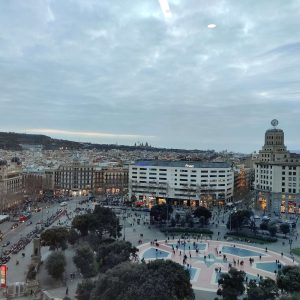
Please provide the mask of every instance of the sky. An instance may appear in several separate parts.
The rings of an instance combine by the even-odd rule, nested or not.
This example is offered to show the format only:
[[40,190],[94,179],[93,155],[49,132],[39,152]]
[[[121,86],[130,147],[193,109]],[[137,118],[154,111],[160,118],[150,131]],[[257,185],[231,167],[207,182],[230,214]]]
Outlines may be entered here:
[[81,141],[132,145],[136,142],[147,142],[154,146],[193,149],[233,150],[248,153],[259,150],[263,143],[265,130],[271,127],[270,121],[275,118],[279,120],[279,127],[285,131],[285,139],[288,149],[300,149],[300,0],[149,0],[10,0],[0,2],[0,131],[9,131],[46,134],[53,137]]

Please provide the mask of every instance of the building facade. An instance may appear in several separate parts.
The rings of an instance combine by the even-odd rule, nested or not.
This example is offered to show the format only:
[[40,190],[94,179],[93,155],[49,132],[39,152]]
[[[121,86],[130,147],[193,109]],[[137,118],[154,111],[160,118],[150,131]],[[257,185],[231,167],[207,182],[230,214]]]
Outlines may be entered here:
[[22,177],[22,167],[21,163],[19,159],[15,157],[9,163],[4,160],[0,160],[0,211],[2,212],[13,208],[19,205],[23,202]]
[[39,172],[35,171],[37,172],[23,172],[22,177],[23,188],[24,196],[34,200],[41,199],[43,194],[44,182],[44,172]]
[[230,164],[223,162],[196,162],[186,161],[140,160],[129,166],[129,198],[134,201],[143,202],[149,206],[158,203],[167,203],[175,205],[184,205],[193,207],[203,205],[208,207],[218,205],[222,205],[232,200],[233,194],[233,188],[234,178],[232,168]]
[[128,172],[129,174],[128,168],[114,167],[108,167],[110,168],[106,168],[96,169],[94,172],[94,189],[96,194],[123,194],[127,193],[128,189]]
[[234,171],[234,201],[245,200],[245,196],[246,197],[250,196],[250,192],[252,189],[255,176],[254,175],[254,169],[249,168],[245,168],[245,166],[243,165],[237,165]]
[[271,129],[268,129],[265,134],[265,142],[256,159],[255,164],[255,186],[257,206],[264,211],[273,212],[277,214],[282,213],[300,213],[300,155],[289,152],[284,144],[284,134],[283,130],[276,128],[278,122],[271,122],[276,125]]
[[86,195],[93,190],[94,174],[94,167],[90,165],[85,163],[81,163],[77,158],[71,163],[66,165],[62,165],[57,168],[54,172],[54,189],[57,194],[61,194],[73,196],[80,195]]

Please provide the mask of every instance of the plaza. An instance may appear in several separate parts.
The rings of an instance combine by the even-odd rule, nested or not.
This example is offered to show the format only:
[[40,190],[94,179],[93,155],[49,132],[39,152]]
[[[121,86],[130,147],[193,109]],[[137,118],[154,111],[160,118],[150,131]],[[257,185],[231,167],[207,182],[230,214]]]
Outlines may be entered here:
[[279,253],[265,249],[248,245],[223,241],[191,239],[169,239],[165,240],[153,241],[138,246],[139,252],[139,259],[147,261],[158,259],[169,259],[183,265],[190,273],[191,282],[193,289],[198,290],[212,292],[216,292],[218,288],[218,280],[221,273],[227,273],[230,267],[234,267],[246,273],[246,282],[252,279],[258,281],[262,278],[268,278],[275,279],[279,269],[286,265],[294,265],[298,264],[288,257]]

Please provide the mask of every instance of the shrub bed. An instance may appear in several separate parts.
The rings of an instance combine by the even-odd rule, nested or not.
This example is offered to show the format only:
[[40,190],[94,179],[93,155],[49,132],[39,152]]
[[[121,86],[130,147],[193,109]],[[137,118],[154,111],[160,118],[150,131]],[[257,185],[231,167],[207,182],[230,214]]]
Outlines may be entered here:
[[188,228],[190,227],[182,228],[176,228],[164,227],[160,229],[162,232],[170,234],[180,233],[197,234],[208,235],[212,235],[213,233],[214,232],[208,229],[202,228]]
[[226,237],[231,237],[240,238],[241,240],[248,241],[248,240],[259,243],[270,243],[277,242],[277,238],[275,237],[259,235],[251,234],[252,233],[236,232],[227,232],[225,236]]

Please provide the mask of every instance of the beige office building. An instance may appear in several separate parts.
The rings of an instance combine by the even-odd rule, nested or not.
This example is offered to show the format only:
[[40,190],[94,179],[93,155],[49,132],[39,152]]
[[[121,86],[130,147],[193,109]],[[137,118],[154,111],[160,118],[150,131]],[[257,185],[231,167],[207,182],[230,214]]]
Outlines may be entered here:
[[289,152],[284,144],[284,131],[275,127],[279,124],[273,119],[273,128],[266,131],[265,136],[265,142],[256,159],[255,164],[255,185],[257,204],[259,208],[268,212],[283,213],[300,213],[300,155]]
[[22,167],[21,163],[19,159],[15,157],[9,162],[4,160],[0,160],[0,213],[6,210],[11,209],[17,206],[23,202],[22,183]]

